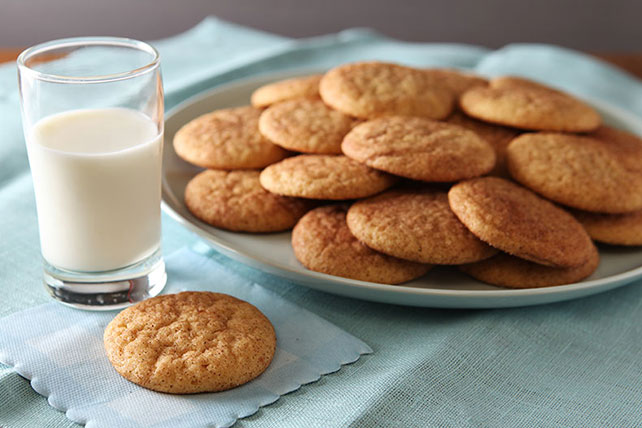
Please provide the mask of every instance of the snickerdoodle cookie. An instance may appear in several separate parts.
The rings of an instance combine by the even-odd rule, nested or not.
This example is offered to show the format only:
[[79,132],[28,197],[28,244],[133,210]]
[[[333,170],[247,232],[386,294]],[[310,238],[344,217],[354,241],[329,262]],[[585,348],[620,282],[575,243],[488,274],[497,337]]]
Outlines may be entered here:
[[350,207],[347,217],[347,224],[354,236],[371,248],[389,255],[408,260],[425,263],[440,264],[455,264],[468,263],[484,259],[494,255],[497,251],[473,235],[457,218],[450,209],[446,192],[423,190],[407,190],[389,191],[377,196],[357,202]]
[[593,243],[581,224],[570,214],[527,189],[504,179],[493,177],[483,177],[462,182],[453,186],[448,193],[450,207],[461,222],[477,237],[495,247],[513,255],[544,265],[558,267],[575,267],[585,264],[589,259],[593,250]]
[[273,144],[260,134],[258,127],[258,123],[261,110],[247,106],[242,107],[218,110],[199,117],[189,122],[176,132],[173,143],[176,153],[186,161],[205,168],[224,169],[237,169],[260,168],[280,160],[287,156],[288,152],[282,148]]
[[256,232],[271,232],[287,230],[293,227],[301,216],[311,208],[309,201],[277,195],[267,191],[259,183],[259,171],[249,170],[226,171],[212,170],[206,170],[195,176],[187,185],[185,191],[185,203],[189,210],[199,219],[213,226],[233,231]]
[[459,266],[461,270],[474,278],[487,283],[508,288],[531,288],[552,286],[575,283],[591,275],[597,268],[599,264],[599,255],[596,247],[592,246],[589,258],[585,263],[576,267],[561,268],[546,266],[503,253],[479,262]]
[[571,212],[575,217],[584,227],[593,240],[600,242],[613,245],[638,246],[642,246],[642,211],[638,211],[622,214],[610,214],[594,213],[576,210]]
[[421,276],[430,269],[430,265],[411,262],[399,259],[374,251],[356,239],[351,233],[346,224],[346,208],[341,206],[325,206],[310,211],[298,222],[293,231],[292,238],[292,246],[296,257],[307,269],[332,275],[365,281],[388,284],[399,284]]
[[495,153],[492,147],[475,133],[462,127],[428,119],[397,116],[375,119],[358,125],[347,134],[342,144],[344,154],[371,167],[397,175],[417,180],[439,182],[450,182],[482,175],[492,170],[495,164]]
[[627,169],[620,156],[611,149],[603,142],[593,138],[557,133],[532,133],[519,136],[510,143],[507,149],[507,158],[509,170],[512,177],[523,185],[552,200],[571,207],[589,211],[609,213],[623,213],[642,209],[642,173]]
[[298,77],[280,81],[265,85],[255,90],[251,96],[251,104],[255,107],[261,108],[266,107],[275,103],[293,99],[306,98],[319,98],[319,85],[322,75],[309,75],[311,76]]
[[421,70],[389,63],[377,62],[361,62],[338,66],[327,72],[321,80],[319,90],[323,101],[331,107],[348,115],[363,118],[372,118],[390,115],[418,116],[436,119],[443,119],[451,113],[454,105],[454,96],[450,89],[433,76]]
[[208,292],[184,292],[154,297],[123,310],[109,323],[104,333],[104,344],[109,360],[119,374],[132,382],[149,389],[162,392],[180,394],[221,391],[241,385],[257,377],[269,366],[276,348],[276,337],[274,329],[269,320],[253,305],[228,295]]
[[342,200],[353,199],[365,197],[378,193],[390,187],[396,182],[396,178],[341,155],[301,155],[289,158],[268,167],[261,172],[260,183],[268,191],[281,195],[315,199]]
[[491,81],[489,87],[475,87],[465,92],[459,100],[460,107],[468,115],[484,121],[527,130],[559,131],[564,132],[588,132],[597,129],[601,123],[601,117],[594,109],[587,104],[569,95],[533,82],[527,84],[508,79],[504,82],[499,78]]
[[277,103],[268,108],[260,117],[259,124],[259,129],[262,134],[273,143],[290,150],[307,153],[330,154],[341,154],[341,143],[344,137],[351,129],[355,123],[354,119],[338,111],[330,109],[321,100],[300,99]]

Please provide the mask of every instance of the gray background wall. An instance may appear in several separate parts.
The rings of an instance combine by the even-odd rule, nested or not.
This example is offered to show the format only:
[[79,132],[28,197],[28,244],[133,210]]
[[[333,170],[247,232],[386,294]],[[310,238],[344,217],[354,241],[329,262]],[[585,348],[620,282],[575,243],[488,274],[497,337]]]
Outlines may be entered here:
[[612,51],[642,51],[642,0],[534,0],[434,0],[428,1],[408,0],[150,0],[0,0],[0,47],[23,46],[55,38],[82,35],[115,35],[146,39],[162,38],[186,30],[210,14],[238,23],[288,36],[301,37],[317,35],[356,26],[368,26],[394,37],[414,41],[445,41],[471,43],[496,47],[512,42],[540,42],[553,43],[593,52]]

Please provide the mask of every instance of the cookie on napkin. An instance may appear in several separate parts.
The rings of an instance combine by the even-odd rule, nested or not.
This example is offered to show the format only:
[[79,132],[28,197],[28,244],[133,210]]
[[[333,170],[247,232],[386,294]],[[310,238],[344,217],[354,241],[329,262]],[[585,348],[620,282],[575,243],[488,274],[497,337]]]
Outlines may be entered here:
[[239,386],[259,376],[270,364],[276,348],[276,336],[271,322],[253,305],[225,294],[206,292],[183,292],[154,297],[123,310],[108,325],[104,333],[104,343],[108,358],[118,373],[132,382],[149,389],[162,392],[180,394],[221,391]]

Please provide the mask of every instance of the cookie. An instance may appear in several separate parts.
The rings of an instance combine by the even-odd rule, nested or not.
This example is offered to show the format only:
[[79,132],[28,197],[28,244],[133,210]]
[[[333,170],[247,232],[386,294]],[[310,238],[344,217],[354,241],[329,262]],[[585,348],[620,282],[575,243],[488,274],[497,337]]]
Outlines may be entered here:
[[519,131],[512,128],[491,124],[474,119],[460,112],[456,111],[452,115],[448,117],[447,122],[463,127],[474,132],[492,146],[495,152],[496,158],[495,167],[487,174],[501,177],[508,178],[509,174],[506,159],[506,150],[508,145],[513,139],[519,135]]
[[457,218],[452,212],[449,206],[447,193],[429,190],[417,191],[389,191],[369,199],[358,201],[350,207],[347,216],[347,225],[354,236],[369,247],[386,254],[410,261],[435,264],[458,264],[474,262],[493,256],[497,251],[474,236]]
[[559,93],[560,94],[564,94],[563,92],[541,83],[528,79],[522,77],[514,76],[500,76],[492,79],[489,85],[493,88],[499,89],[522,88],[527,88],[546,91]]
[[601,117],[594,109],[587,104],[571,96],[558,91],[547,88],[534,82],[518,84],[495,83],[497,80],[492,80],[489,87],[475,87],[465,92],[459,99],[460,108],[468,115],[483,121],[522,129],[531,130],[570,132],[588,132],[597,129],[601,123]]
[[503,253],[479,262],[459,266],[461,270],[477,280],[490,284],[508,288],[534,288],[569,284],[581,281],[595,272],[599,264],[599,255],[597,249],[593,246],[589,259],[581,266],[566,268],[558,268],[545,266]]
[[276,348],[276,335],[270,321],[255,307],[248,303],[228,295],[208,292],[183,292],[178,294],[163,295],[148,299],[122,311],[109,323],[104,333],[104,345],[109,360],[118,373],[129,381],[151,390],[177,394],[222,391],[241,385],[257,377],[269,366]]
[[374,251],[356,239],[351,233],[346,224],[346,208],[341,206],[325,206],[310,211],[297,223],[292,234],[292,245],[296,258],[307,268],[314,271],[352,279],[387,284],[397,284],[405,282],[423,275],[430,269],[430,265],[415,263],[399,259]]
[[636,135],[622,130],[605,125],[603,125],[587,136],[603,142],[607,148],[613,152],[618,158],[623,166],[627,169],[633,171],[642,171],[642,139]]
[[361,62],[338,66],[328,71],[321,80],[319,90],[323,101],[331,107],[348,115],[360,118],[373,118],[392,115],[418,116],[436,119],[443,119],[451,113],[454,105],[454,96],[451,91],[428,73],[421,70],[389,63],[377,62]]
[[233,231],[254,232],[273,232],[287,230],[293,227],[296,223],[311,207],[308,201],[278,195],[268,192],[259,183],[259,171],[248,170],[230,171],[208,170],[200,173],[189,182],[185,190],[185,204],[192,214],[201,220],[213,226]]
[[453,186],[448,193],[450,207],[461,222],[477,237],[495,247],[515,256],[548,266],[559,267],[575,267],[585,264],[591,256],[593,243],[581,224],[570,214],[527,189],[504,179],[493,177],[483,177],[462,182]]
[[254,107],[261,108],[269,106],[276,103],[288,100],[304,98],[319,98],[319,85],[322,75],[311,75],[309,76],[293,78],[265,85],[254,91],[251,96],[251,103]]
[[330,109],[321,100],[300,99],[277,103],[265,110],[260,117],[259,124],[259,129],[262,134],[273,143],[289,150],[307,153],[328,154],[341,154],[341,143],[344,137],[351,129],[355,123],[354,119],[340,112]]
[[492,170],[495,164],[495,153],[490,145],[473,132],[459,126],[427,119],[397,116],[375,119],[358,125],[346,135],[342,144],[342,150],[345,155],[371,167],[397,175],[417,180],[437,182],[450,182],[482,175]]
[[600,242],[613,245],[634,246],[638,246],[642,245],[642,210],[624,214],[610,214],[594,213],[583,211],[573,211],[572,213],[575,217],[584,227],[593,240]]
[[261,168],[282,159],[288,155],[287,151],[271,143],[261,135],[258,129],[258,123],[261,110],[249,106],[243,107],[219,110],[199,117],[186,124],[175,134],[173,143],[176,154],[186,161],[205,168],[220,169],[240,169]]
[[621,213],[642,210],[642,174],[628,170],[617,155],[602,142],[593,138],[557,133],[533,133],[519,136],[510,143],[507,149],[507,158],[510,174],[514,179],[538,193],[558,203],[582,210],[609,213]]
[[455,69],[447,69],[431,68],[422,70],[429,75],[431,79],[433,79],[449,89],[453,93],[455,97],[459,97],[464,92],[474,87],[480,86],[484,87],[488,85],[488,80],[470,73],[463,72]]
[[268,167],[261,172],[260,179],[261,185],[269,191],[281,195],[315,199],[344,200],[367,197],[380,192],[392,186],[396,181],[394,177],[357,162],[344,156],[322,155],[301,155],[286,159]]

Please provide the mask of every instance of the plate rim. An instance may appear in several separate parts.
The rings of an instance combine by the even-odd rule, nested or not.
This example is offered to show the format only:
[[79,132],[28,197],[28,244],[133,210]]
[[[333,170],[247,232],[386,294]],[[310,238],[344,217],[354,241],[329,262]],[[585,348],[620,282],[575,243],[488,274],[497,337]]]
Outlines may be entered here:
[[[301,272],[284,265],[278,265],[261,257],[248,254],[235,248],[224,240],[212,234],[172,208],[168,198],[174,199],[167,183],[167,178],[163,167],[161,209],[181,225],[197,235],[226,256],[244,264],[289,280],[304,286],[310,286],[309,280],[324,281],[336,285],[346,286],[363,290],[376,290],[390,295],[401,296],[429,296],[459,299],[472,298],[476,300],[505,299],[515,299],[526,297],[564,295],[554,301],[567,300],[587,295],[587,291],[599,292],[630,283],[642,276],[642,266],[603,278],[551,287],[545,287],[518,289],[507,289],[501,288],[486,290],[445,289],[414,287],[375,283],[336,276],[308,270]],[[231,91],[262,82],[272,81],[314,73],[324,72],[323,70],[307,68],[299,68],[282,71],[262,73],[234,80],[214,87],[194,95],[177,104],[166,112],[164,119],[165,123],[175,115],[193,105],[215,96],[220,93]],[[574,95],[609,115],[629,123],[636,123],[642,130],[642,120],[633,113],[625,109],[595,98]],[[540,302],[531,303],[525,302],[513,306],[523,306]],[[424,303],[417,306],[431,306]],[[468,304],[459,307],[473,307]],[[380,302],[386,301],[375,299]]]

